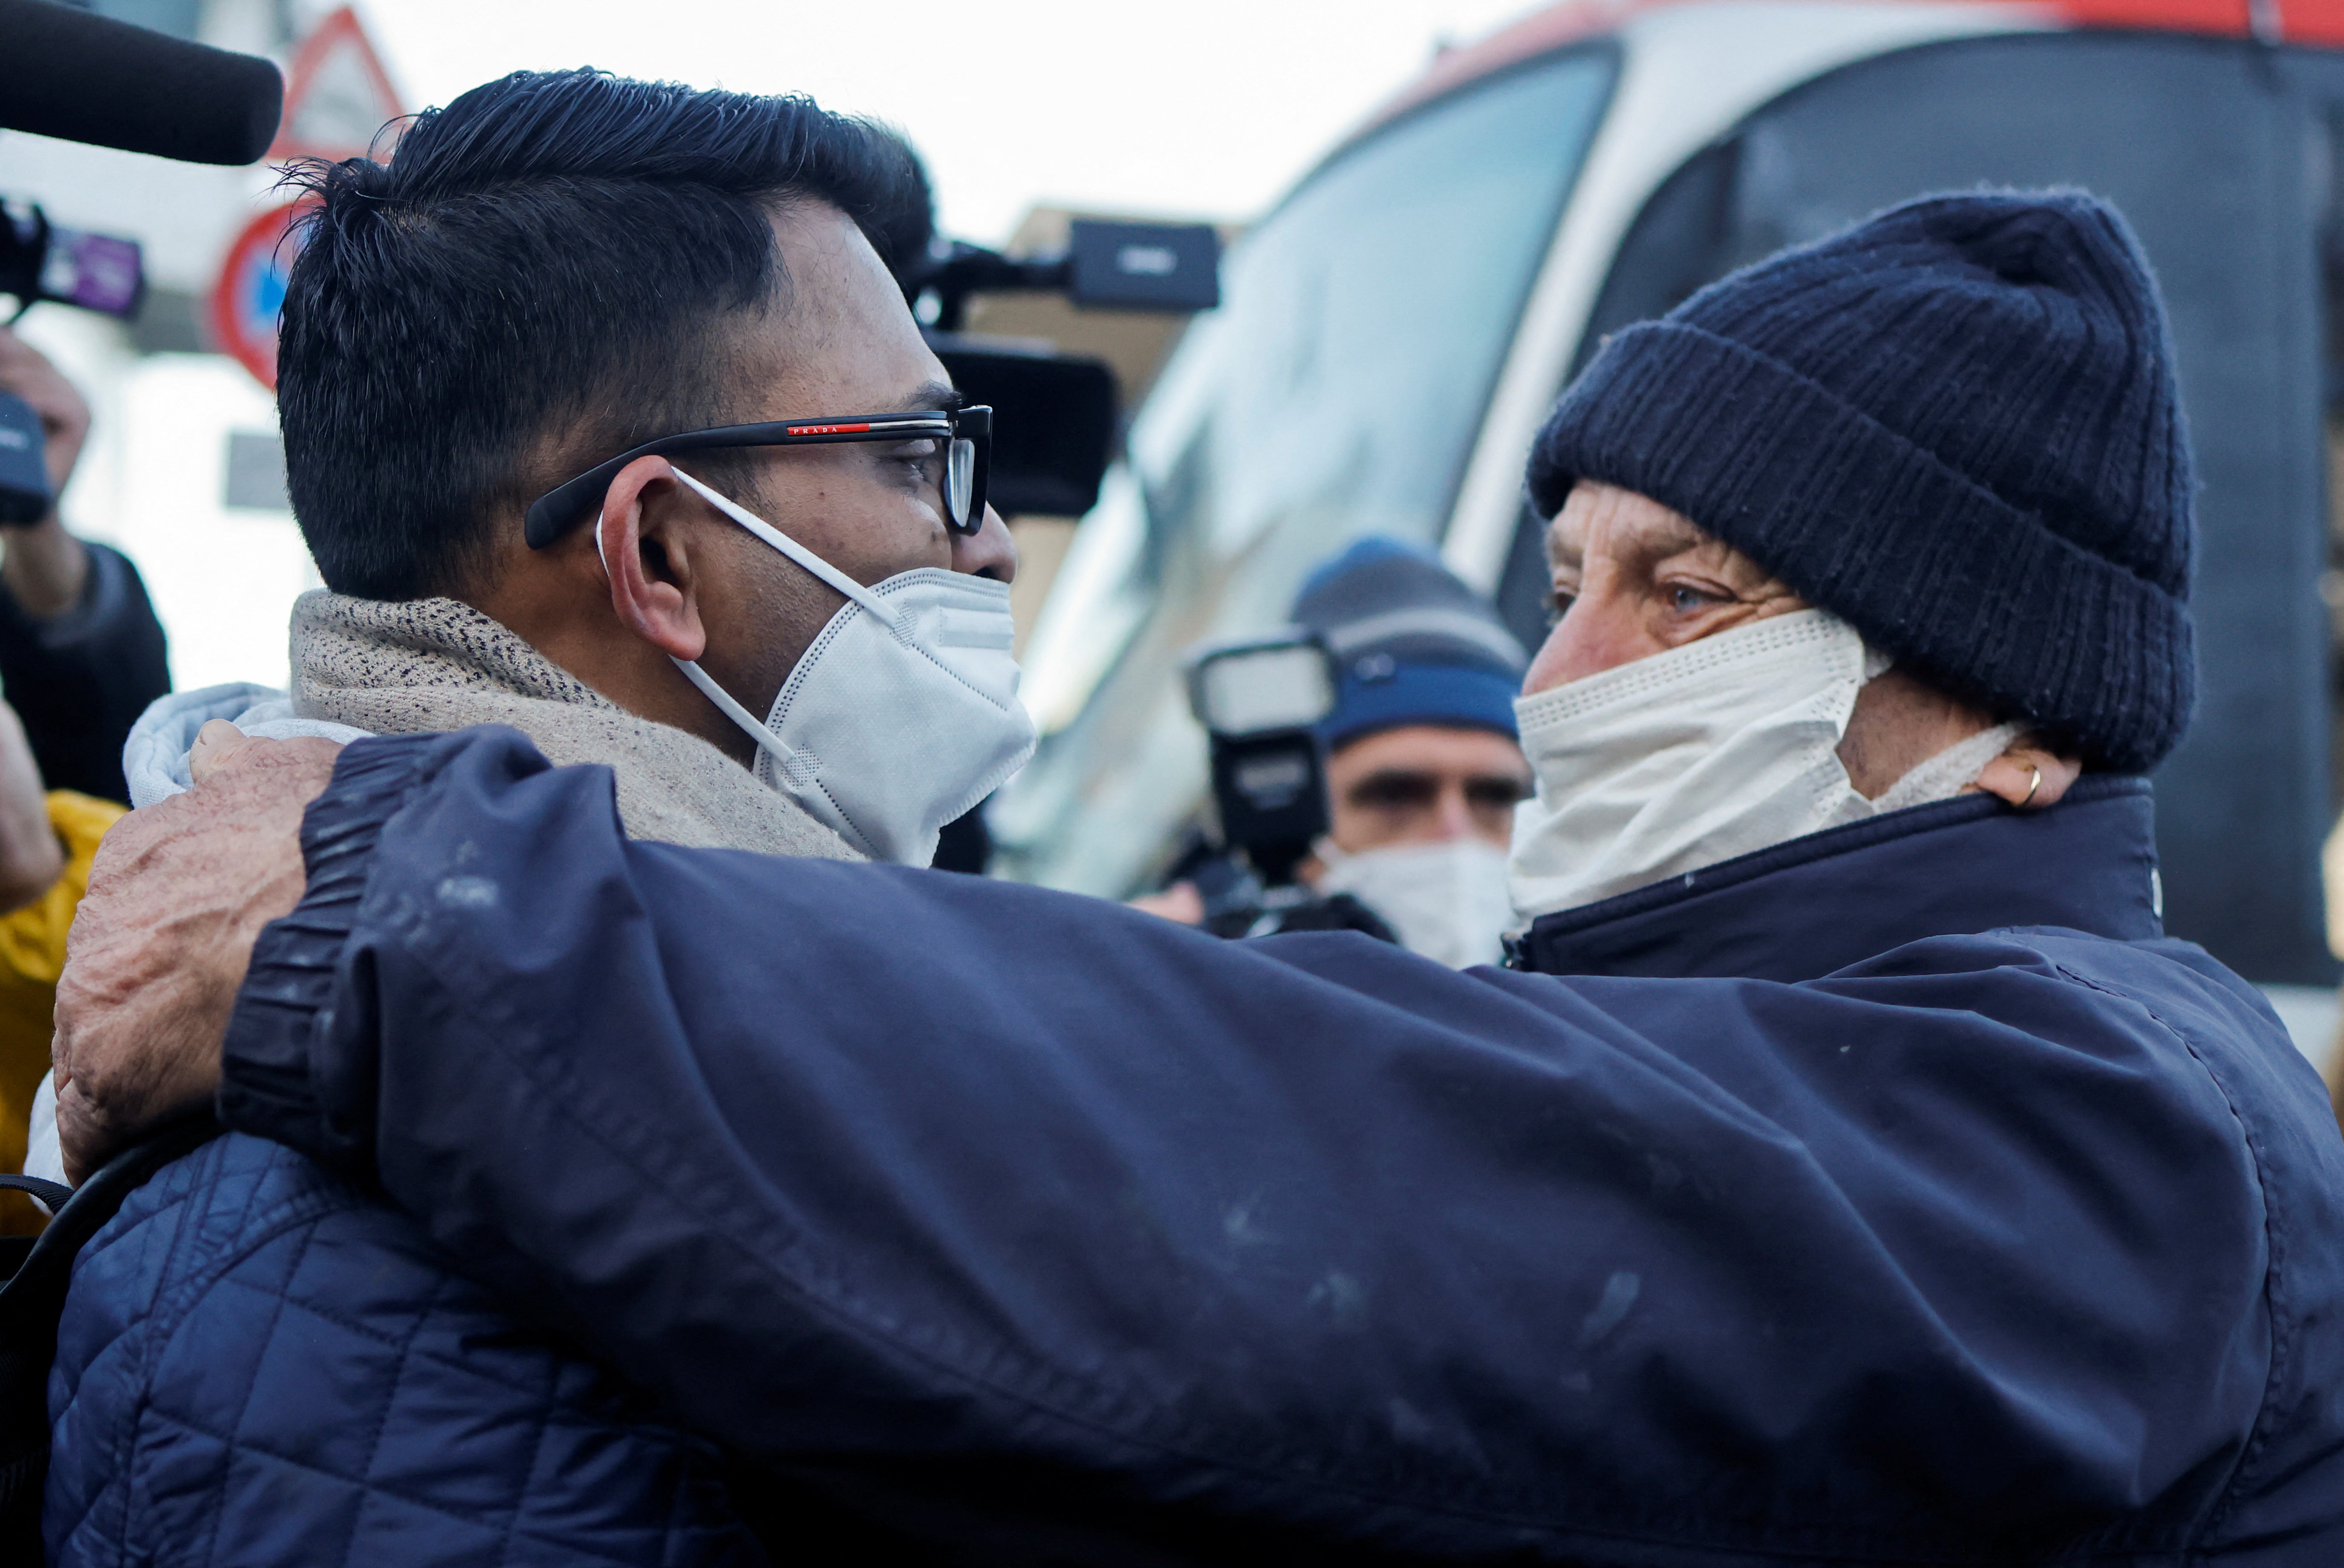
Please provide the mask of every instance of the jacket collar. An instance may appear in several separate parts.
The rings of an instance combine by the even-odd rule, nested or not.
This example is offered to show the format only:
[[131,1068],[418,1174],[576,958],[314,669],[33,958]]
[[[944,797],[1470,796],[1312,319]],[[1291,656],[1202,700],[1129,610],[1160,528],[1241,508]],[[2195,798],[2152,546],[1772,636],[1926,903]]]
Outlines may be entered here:
[[1548,974],[1754,978],[1791,982],[1817,978],[1925,938],[2020,926],[2057,926],[2124,940],[2162,936],[2151,786],[2141,777],[2099,776],[2081,779],[2056,808],[2022,813],[1983,793],[1924,806],[1816,833],[1589,905],[1541,918],[1510,947],[1512,966]]

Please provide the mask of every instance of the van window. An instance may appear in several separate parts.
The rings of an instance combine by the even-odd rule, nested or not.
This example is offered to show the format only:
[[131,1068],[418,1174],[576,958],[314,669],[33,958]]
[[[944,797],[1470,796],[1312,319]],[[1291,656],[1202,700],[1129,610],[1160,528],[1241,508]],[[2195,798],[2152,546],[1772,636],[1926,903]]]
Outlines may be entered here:
[[[1335,156],[1233,251],[1225,268],[1222,309],[1193,326],[1129,433],[1129,467],[1080,531],[1029,653],[1028,701],[1046,734],[1045,751],[993,809],[1004,866],[1056,884],[1116,894],[1147,873],[1202,798],[1203,745],[1177,699],[1177,655],[1193,639],[1278,625],[1307,571],[1355,538],[1375,532],[1431,542],[1445,523],[1484,405],[1609,88],[1613,56],[1601,48],[1546,58],[1408,116]],[[1065,805],[1085,799],[1079,823]]]

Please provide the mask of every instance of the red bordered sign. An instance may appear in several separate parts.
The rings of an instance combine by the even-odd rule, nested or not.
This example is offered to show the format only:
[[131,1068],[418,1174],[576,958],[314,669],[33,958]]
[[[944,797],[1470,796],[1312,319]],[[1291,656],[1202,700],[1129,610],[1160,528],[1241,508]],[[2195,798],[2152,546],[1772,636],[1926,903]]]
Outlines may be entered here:
[[271,159],[312,156],[335,160],[369,155],[384,128],[405,115],[397,91],[354,10],[346,5],[325,17],[298,45],[289,67],[283,112],[277,138],[266,156]]
[[299,246],[290,228],[295,218],[309,203],[288,203],[256,216],[237,236],[222,265],[209,299],[209,319],[214,340],[273,392],[276,387],[278,325],[286,293],[286,279]]

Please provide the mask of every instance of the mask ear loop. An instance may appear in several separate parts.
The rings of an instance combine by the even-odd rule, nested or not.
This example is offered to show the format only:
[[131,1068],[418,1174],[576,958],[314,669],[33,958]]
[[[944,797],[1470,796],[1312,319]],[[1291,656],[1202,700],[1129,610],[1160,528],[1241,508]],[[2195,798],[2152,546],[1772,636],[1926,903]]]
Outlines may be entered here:
[[[670,657],[672,662],[695,688],[773,758],[778,769],[792,783],[803,787],[808,783],[807,771],[799,755],[779,740],[766,725],[755,719],[748,710],[721,687],[696,662]],[[598,556],[608,579],[611,574],[603,532],[607,510],[598,510],[595,521],[595,539]],[[679,476],[722,505],[722,500],[678,470]]]
[[676,477],[744,528],[871,613],[900,637],[904,630],[897,613],[875,594],[794,540],[680,468],[673,468]]
[[811,784],[810,774],[799,754],[786,746],[770,729],[713,680],[697,662],[670,658],[678,669],[712,703],[773,758],[778,769],[792,784],[803,789]]

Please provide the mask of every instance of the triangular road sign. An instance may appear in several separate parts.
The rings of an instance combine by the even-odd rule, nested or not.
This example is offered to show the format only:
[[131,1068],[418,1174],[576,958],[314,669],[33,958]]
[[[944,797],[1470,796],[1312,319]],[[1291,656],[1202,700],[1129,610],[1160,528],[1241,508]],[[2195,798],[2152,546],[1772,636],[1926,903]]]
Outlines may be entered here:
[[346,6],[328,15],[299,45],[289,69],[282,119],[277,140],[268,150],[268,157],[313,156],[338,159],[368,155],[382,127],[405,113],[388,75],[352,8]]

